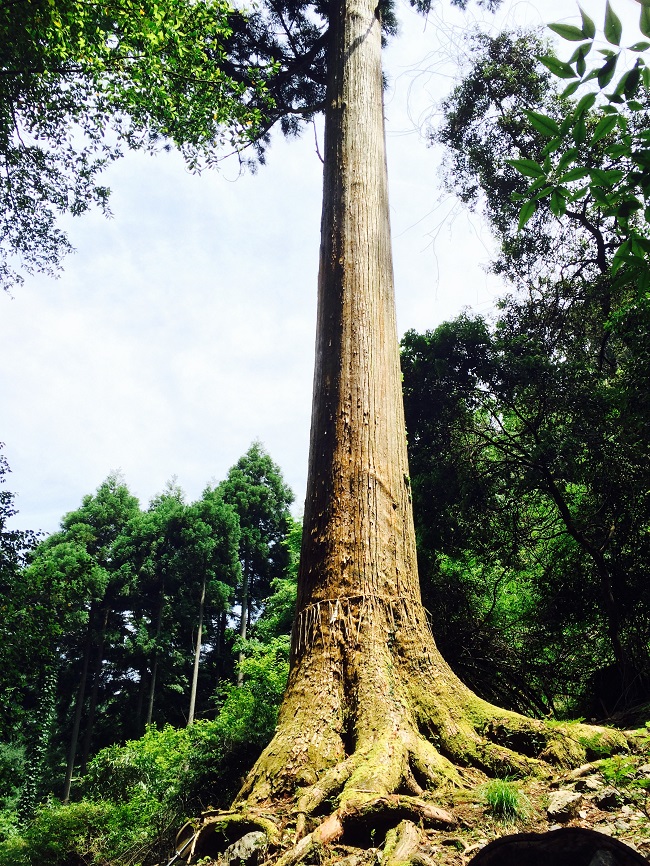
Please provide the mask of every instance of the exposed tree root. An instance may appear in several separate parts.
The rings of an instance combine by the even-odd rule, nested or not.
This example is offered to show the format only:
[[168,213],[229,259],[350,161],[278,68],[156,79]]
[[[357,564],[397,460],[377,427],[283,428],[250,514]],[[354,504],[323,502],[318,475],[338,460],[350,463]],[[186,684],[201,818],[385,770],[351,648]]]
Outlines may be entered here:
[[389,866],[428,865],[417,841],[417,826],[454,826],[453,816],[437,805],[451,789],[473,789],[490,776],[551,776],[554,767],[568,768],[628,748],[627,738],[621,732],[601,727],[532,719],[498,708],[477,697],[458,680],[438,653],[419,608],[401,601],[398,606],[360,604],[361,625],[336,632],[330,611],[314,621],[311,635],[302,629],[303,655],[295,659],[276,734],[249,775],[230,813],[206,812],[197,828],[190,824],[178,840],[185,843],[192,834],[191,857],[214,856],[251,830],[261,830],[267,835],[269,856],[276,866],[294,866],[305,861],[314,862],[324,846],[338,843],[365,848],[385,844]]
[[[417,798],[401,795],[388,795],[367,800],[362,806],[354,807],[349,805],[339,808],[321,821],[314,830],[301,838],[278,858],[275,866],[293,866],[306,860],[323,847],[346,838],[348,843],[354,843],[362,847],[367,847],[383,840],[387,828],[398,828],[400,832],[390,835],[391,850],[394,850],[395,866],[399,863],[397,857],[405,857],[408,850],[410,859],[419,845],[419,836],[414,821],[425,827],[452,828],[457,824],[456,819],[447,811]],[[197,835],[192,853],[205,853],[208,837],[202,832]],[[384,828],[376,835],[376,831],[376,827]],[[247,819],[241,819],[251,822],[250,814]],[[275,834],[276,841],[278,836],[276,827]]]
[[203,856],[217,856],[229,845],[251,831],[260,831],[265,834],[269,848],[278,848],[281,843],[281,834],[275,818],[252,811],[232,812],[225,812],[217,810],[206,810],[198,821],[187,821],[176,836],[176,849],[182,859],[191,862]]
[[[480,735],[473,727],[469,743],[465,740],[462,755],[467,766],[455,765],[421,735],[399,730],[354,753],[323,772],[318,782],[300,789],[298,797],[250,806],[251,800],[239,799],[237,812],[207,811],[198,826],[189,823],[178,836],[178,849],[193,837],[183,856],[192,862],[202,856],[216,856],[235,840],[252,830],[261,830],[267,835],[270,857],[276,866],[293,866],[316,859],[325,846],[340,843],[366,848],[383,843],[385,866],[432,866],[420,846],[419,827],[452,828],[456,822],[453,815],[430,800],[449,788],[474,788],[499,769],[501,775],[552,775],[552,765],[566,767],[582,763],[585,759],[626,748],[626,738],[620,732],[572,723],[548,723],[503,712],[484,726]],[[514,746],[532,754],[514,751]]]

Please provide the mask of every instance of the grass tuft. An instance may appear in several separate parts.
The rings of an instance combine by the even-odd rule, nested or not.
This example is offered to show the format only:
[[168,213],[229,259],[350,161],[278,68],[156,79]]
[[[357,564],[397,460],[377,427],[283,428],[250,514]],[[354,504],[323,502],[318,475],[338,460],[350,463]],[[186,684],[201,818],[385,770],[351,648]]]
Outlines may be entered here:
[[530,811],[530,804],[527,798],[514,783],[504,780],[495,779],[486,784],[482,789],[481,794],[482,800],[489,811],[495,818],[505,821],[512,821],[526,818]]

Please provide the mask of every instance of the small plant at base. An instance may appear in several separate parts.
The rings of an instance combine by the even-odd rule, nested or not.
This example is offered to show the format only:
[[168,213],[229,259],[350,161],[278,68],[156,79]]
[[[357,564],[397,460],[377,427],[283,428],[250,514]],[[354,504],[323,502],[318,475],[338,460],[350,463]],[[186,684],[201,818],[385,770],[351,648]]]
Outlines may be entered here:
[[618,788],[625,787],[632,785],[635,778],[636,770],[636,765],[633,759],[626,756],[620,756],[618,755],[613,758],[603,761],[600,768],[605,780],[610,784]]
[[482,799],[488,809],[495,818],[507,821],[513,821],[517,819],[526,817],[530,810],[530,805],[528,800],[515,784],[506,780],[495,779],[486,784],[481,791]]

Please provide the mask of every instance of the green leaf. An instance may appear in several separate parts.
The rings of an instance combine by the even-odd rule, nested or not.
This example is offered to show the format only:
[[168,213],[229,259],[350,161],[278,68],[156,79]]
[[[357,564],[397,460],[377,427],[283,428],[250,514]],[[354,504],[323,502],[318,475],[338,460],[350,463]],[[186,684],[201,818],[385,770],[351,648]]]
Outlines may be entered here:
[[611,132],[617,124],[618,119],[617,115],[609,114],[602,117],[596,127],[591,140],[591,145],[592,145],[603,138]]
[[629,147],[625,145],[621,144],[616,144],[610,146],[605,149],[605,152],[610,156],[616,159],[629,155]]
[[628,239],[622,243],[615,254],[611,264],[611,273],[615,274],[624,263],[630,251],[630,239]]
[[533,181],[527,191],[529,200],[531,198],[533,193],[538,193],[534,198],[542,198],[551,192],[552,187],[548,187],[539,194],[539,190],[548,182],[546,176],[542,175]]
[[586,140],[587,134],[586,129],[586,125],[583,117],[581,116],[578,121],[575,125],[573,129],[573,137],[576,144],[581,144]]
[[636,96],[641,77],[641,68],[637,65],[627,73],[627,76],[623,90],[625,96],[627,100],[633,99]]
[[569,64],[561,61],[553,55],[540,55],[535,58],[550,70],[549,71],[557,77],[566,79],[578,77],[572,68]]
[[571,82],[562,92],[560,97],[564,99],[574,94],[580,86],[581,82],[578,81]]
[[582,29],[572,25],[557,23],[547,24],[549,29],[556,33],[564,39],[570,41],[581,41],[587,38]]
[[560,131],[560,128],[556,121],[546,115],[536,112],[527,110],[523,112],[532,125],[543,134],[550,137],[559,135]]
[[576,119],[588,111],[593,106],[596,101],[596,93],[590,92],[581,98],[577,104],[574,112],[574,116]]
[[624,171],[617,169],[604,170],[600,169],[592,168],[589,172],[591,178],[592,186],[607,188],[611,188],[617,184],[624,176]]
[[566,136],[572,128],[573,124],[573,118],[571,113],[568,113],[564,118],[560,126],[560,132],[562,136]]
[[650,7],[644,4],[642,7],[640,17],[639,28],[642,34],[650,39]]
[[575,167],[563,175],[558,179],[558,183],[566,183],[584,178],[590,174],[589,170],[583,167]]
[[529,159],[521,159],[517,160],[507,160],[506,162],[516,169],[520,173],[526,176],[535,178],[542,177],[545,175],[544,169],[534,161]]
[[[549,140],[543,149],[542,154],[545,158],[545,162],[548,157],[554,152],[560,148],[562,144],[562,138],[558,137]],[[548,169],[550,172],[550,165]],[[562,132],[562,128],[560,131]]]
[[550,207],[555,216],[560,217],[566,212],[566,201],[565,199],[558,190],[554,190],[551,196],[550,203]]
[[581,77],[585,74],[586,70],[586,63],[584,55],[581,53],[577,59],[576,64],[576,71]]
[[586,37],[593,40],[596,34],[596,29],[594,21],[587,15],[580,5],[579,8],[582,20],[582,31]]
[[577,47],[569,59],[569,64],[572,64],[577,61],[580,57],[584,58],[591,50],[593,43],[591,42],[587,42]]
[[600,206],[604,207],[608,207],[610,203],[609,199],[605,193],[599,186],[594,186],[589,188],[594,199]]
[[560,173],[564,171],[568,165],[575,161],[579,154],[578,148],[569,148],[561,157],[558,163],[557,167],[557,171]]
[[518,225],[518,231],[521,231],[526,224],[534,214],[537,208],[537,203],[534,201],[527,201],[522,207],[520,211]]
[[648,50],[650,47],[650,42],[644,41],[640,41],[628,47],[628,51],[629,50],[636,52],[640,52]]
[[607,0],[606,7],[606,12],[604,28],[604,33],[607,40],[611,44],[620,45],[622,33],[622,28],[621,21],[613,10],[608,0]]
[[589,187],[585,186],[580,188],[570,196],[570,201],[575,201],[580,199],[584,197],[589,191]]
[[604,65],[597,71],[597,78],[599,86],[602,89],[607,86],[613,77],[618,59],[621,54],[614,54],[608,58]]

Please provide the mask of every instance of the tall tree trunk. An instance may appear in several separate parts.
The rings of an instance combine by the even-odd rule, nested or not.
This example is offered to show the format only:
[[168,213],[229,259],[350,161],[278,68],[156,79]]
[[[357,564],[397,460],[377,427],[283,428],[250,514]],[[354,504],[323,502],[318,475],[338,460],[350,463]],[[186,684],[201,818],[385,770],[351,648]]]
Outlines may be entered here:
[[[309,855],[312,848],[341,835],[347,822],[362,812],[365,827],[395,802],[423,819],[432,812],[420,796],[426,787],[475,784],[482,771],[519,774],[544,767],[542,760],[571,763],[583,760],[590,744],[623,746],[625,737],[580,725],[564,729],[498,709],[474,695],[450,670],[435,646],[420,599],[417,571],[394,305],[383,117],[380,25],[374,0],[337,0],[331,5],[325,137],[325,158],[315,373],[307,496],[300,567],[297,613],[292,635],[291,671],[275,734],[248,777],[233,807],[246,816],[268,812],[275,799],[283,816],[293,801],[297,837],[317,825],[281,862],[288,866]],[[209,818],[195,840],[195,854],[212,831],[209,821],[227,822],[223,815]],[[319,824],[327,801],[337,800],[337,810]],[[406,792],[416,795],[408,801],[390,796]],[[386,821],[379,817],[376,825],[386,831]]]
[[63,793],[63,802],[68,804],[74,771],[81,719],[85,694],[89,664],[93,643],[94,610],[94,603],[90,608],[86,639],[82,662],[82,669],[76,697],[72,731]]
[[32,818],[37,807],[43,800],[47,792],[51,791],[51,773],[48,769],[48,761],[56,725],[57,673],[53,658],[45,659],[39,677],[38,703],[35,712],[31,714],[23,733],[26,749],[24,775],[25,781],[20,794],[16,809],[21,824]]
[[206,591],[206,571],[204,570],[200,601],[196,643],[195,648],[193,674],[191,688],[189,713],[188,714],[188,726],[192,725],[194,721],[197,688],[201,647],[202,643],[202,630]]

